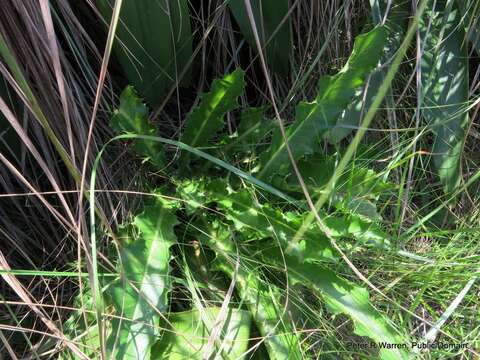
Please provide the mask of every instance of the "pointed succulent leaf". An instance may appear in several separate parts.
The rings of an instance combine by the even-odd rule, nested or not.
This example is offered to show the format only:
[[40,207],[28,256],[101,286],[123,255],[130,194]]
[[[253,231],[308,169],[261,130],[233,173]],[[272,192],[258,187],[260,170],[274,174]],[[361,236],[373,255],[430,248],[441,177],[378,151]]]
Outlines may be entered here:
[[[142,0],[123,0],[116,35],[116,39],[113,45],[113,52],[127,78],[148,102],[151,106],[160,105],[166,92],[179,81],[181,85],[188,85],[190,81],[189,61],[192,56],[192,35],[188,5],[188,0],[164,0],[160,1]],[[96,3],[105,20],[110,23],[115,0],[97,0]],[[184,73],[183,79],[178,79],[178,74]]]
[[[272,71],[281,75],[287,75],[289,68],[289,62],[292,46],[292,41],[290,31],[290,27],[289,4],[288,0],[253,0],[250,3],[261,46],[265,49],[265,55],[267,63]],[[243,35],[251,48],[257,51],[257,47],[253,31],[245,4],[244,0],[230,0],[228,4],[230,9],[233,14],[235,19],[238,24]]]

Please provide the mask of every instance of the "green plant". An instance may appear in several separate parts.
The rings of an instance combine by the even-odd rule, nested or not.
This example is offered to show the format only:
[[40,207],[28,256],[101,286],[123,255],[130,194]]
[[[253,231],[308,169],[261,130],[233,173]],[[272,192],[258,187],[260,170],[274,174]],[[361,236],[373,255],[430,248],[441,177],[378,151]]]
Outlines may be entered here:
[[[105,0],[68,2],[60,0],[4,0],[0,22],[0,188],[0,275],[4,281],[0,298],[0,353],[12,358],[111,359],[414,359],[468,358],[478,356],[478,219],[479,159],[478,155],[479,71],[477,67],[479,3],[474,0],[271,1]],[[414,348],[437,341],[454,347]]]
[[[215,262],[198,259],[201,270],[186,266],[198,285],[187,285],[193,301],[201,308],[208,309],[210,299],[204,295],[198,299],[202,287],[209,288],[208,279],[201,280],[203,271],[208,274],[223,273],[232,283],[222,304],[230,311],[243,311],[262,336],[270,359],[301,358],[306,354],[301,345],[303,335],[296,332],[296,323],[301,320],[285,308],[288,304],[288,286],[301,284],[306,288],[297,293],[312,292],[321,297],[331,314],[345,314],[353,320],[355,334],[368,337],[379,343],[400,343],[407,339],[370,302],[367,290],[348,281],[336,273],[337,255],[324,234],[316,225],[311,225],[298,244],[292,243],[307,214],[302,203],[278,204],[276,199],[226,173],[224,180],[215,179],[210,168],[194,157],[181,154],[182,165],[196,169],[197,176],[185,179],[182,172],[171,174],[170,185],[154,191],[153,196],[176,198],[167,208],[163,200],[155,200],[156,205],[146,207],[143,213],[135,218],[133,225],[140,232],[135,240],[121,239],[118,261],[120,279],[108,285],[106,292],[113,301],[114,316],[127,317],[122,325],[114,318],[107,345],[109,349],[116,348],[115,357],[155,358],[172,346],[171,359],[190,344],[170,335],[172,323],[184,328],[176,313],[169,313],[166,293],[172,289],[168,267],[172,244],[177,243],[183,252],[194,238],[203,252],[214,251]],[[204,146],[222,126],[222,114],[237,107],[236,99],[243,91],[243,72],[237,70],[213,84],[210,93],[203,95],[200,103],[187,118],[186,132],[182,139],[187,146]],[[372,218],[342,204],[342,199],[350,199],[376,187],[375,174],[369,169],[339,192],[339,212],[322,213],[330,232],[339,239],[349,238],[358,242],[355,246],[372,246],[382,248],[388,241]],[[370,60],[370,65],[362,65],[363,49],[384,44],[375,40],[377,36],[384,38],[381,28],[367,35],[360,37],[348,69],[333,77],[321,80],[318,99],[338,108],[345,106],[363,81],[364,74],[370,70],[379,58]],[[137,155],[148,160],[153,167],[162,170],[149,150],[161,143],[163,138],[155,138],[144,108],[130,87],[122,93],[120,108],[114,115],[114,128],[131,135]],[[198,326],[210,329],[209,341],[199,346],[222,357],[224,337],[229,337],[229,321],[224,311],[218,310],[215,324],[221,328],[228,326],[223,338],[219,329],[215,332],[204,318],[209,313],[199,309],[201,321]],[[380,349],[379,356],[385,359],[407,358],[407,351],[400,349]],[[160,317],[155,313],[163,313],[168,320],[159,344],[153,346]],[[307,168],[315,163],[315,159],[306,157],[310,151],[298,152]],[[304,141],[314,144],[319,135],[312,131],[304,133]],[[176,229],[176,234],[183,234],[182,241],[173,231],[177,216],[183,219]],[[242,342],[247,329],[242,330],[232,341]],[[298,118],[289,128],[295,129],[305,120]],[[227,151],[224,156],[231,159],[237,152]],[[312,179],[319,190],[325,185]],[[223,151],[219,143],[213,152]],[[237,296],[232,296],[232,286],[237,290]],[[300,112],[306,104],[300,104]],[[180,269],[187,265],[179,263]]]
[[465,133],[469,123],[468,111],[464,111],[468,105],[469,94],[468,61],[466,35],[462,25],[462,15],[455,2],[451,1],[438,1],[430,7],[423,18],[420,28],[422,40],[420,44],[422,53],[421,62],[421,74],[420,103],[422,115],[431,127],[434,138],[432,150],[433,163],[446,193],[450,193],[456,189],[461,182],[461,158],[465,137]]
[[[192,53],[192,33],[187,0],[161,0],[157,1],[141,0],[125,0],[122,5],[114,49],[115,54],[129,82],[134,85],[151,106],[158,105],[163,100],[161,96],[175,84],[188,85],[190,81],[190,72],[188,66]],[[113,0],[98,0],[97,4],[108,24],[112,15]]]
[[[289,61],[292,49],[292,44],[290,27],[289,4],[287,0],[265,0],[261,1],[257,0],[249,1],[253,18],[256,25],[262,47],[265,52],[267,61],[273,71],[283,75],[287,75],[289,68]],[[254,34],[250,21],[246,3],[242,0],[230,0],[228,4],[231,11],[241,30],[243,35],[252,49],[256,49]]]
[[[369,73],[377,64],[383,53],[387,37],[387,33],[384,27],[377,27],[369,32],[361,35],[356,40],[352,54],[344,68],[334,76],[325,76],[320,79],[318,85],[318,94],[314,102],[301,102],[296,108],[295,121],[287,130],[287,138],[292,150],[294,159],[297,160],[301,157],[315,153],[315,148],[322,138],[334,124],[334,121],[348,105],[357,90],[361,87]],[[269,179],[278,174],[282,175],[288,170],[289,166],[287,148],[278,128],[273,135],[271,145],[262,158],[259,177],[263,179]]]

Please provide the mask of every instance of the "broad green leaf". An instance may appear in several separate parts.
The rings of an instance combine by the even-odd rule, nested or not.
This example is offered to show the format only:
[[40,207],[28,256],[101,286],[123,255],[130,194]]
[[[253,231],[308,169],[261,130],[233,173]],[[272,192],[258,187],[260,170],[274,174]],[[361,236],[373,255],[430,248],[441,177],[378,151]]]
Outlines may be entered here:
[[157,338],[159,334],[158,326],[160,317],[158,312],[164,312],[168,309],[167,294],[171,287],[169,270],[170,248],[177,241],[173,229],[177,223],[177,219],[173,211],[173,204],[164,200],[156,199],[152,205],[145,207],[143,213],[135,217],[133,224],[138,232],[138,239],[130,239],[121,249],[119,267],[120,279],[110,285],[107,291],[114,306],[116,315],[125,319],[113,318],[112,323],[112,330],[108,340],[108,349],[115,359],[151,359],[150,348]]
[[[212,181],[201,184],[202,179],[178,183],[177,191],[187,202],[190,206],[200,204],[204,205],[215,202],[218,208],[222,210],[227,219],[232,221],[238,231],[244,231],[249,230],[262,237],[275,238],[284,248],[288,246],[301,225],[303,219],[299,215],[292,212],[284,213],[278,209],[273,208],[268,204],[261,204],[253,200],[252,196],[246,189],[240,190],[233,190],[224,180]],[[289,250],[300,258],[307,260],[311,257],[323,257],[327,259],[333,259],[333,252],[327,239],[315,228],[305,234],[305,238],[296,246]]]
[[[254,200],[251,193],[245,189],[241,190],[233,190],[225,181],[211,181],[203,186],[198,183],[202,180],[186,181],[178,185],[177,192],[192,206],[206,205],[211,202],[216,202],[218,209],[222,210],[227,219],[231,220],[237,229],[243,233],[250,232],[257,238],[274,238],[287,251],[302,261],[308,262],[320,259],[332,261],[337,258],[327,238],[315,223],[311,226],[298,244],[292,244],[292,240],[304,221],[305,214],[291,212],[285,212],[271,206],[267,203],[262,204]],[[336,238],[352,238],[363,244],[384,248],[389,246],[388,236],[374,223],[367,221],[353,214],[338,216],[328,216],[322,212],[322,217],[331,234]]]
[[[247,191],[236,191],[229,189],[223,194],[219,191],[215,193],[218,205],[224,212],[227,218],[232,220],[238,230],[250,229],[263,237],[271,237],[278,241],[285,248],[289,247],[289,251],[297,256],[301,259],[307,261],[312,257],[321,257],[325,259],[334,259],[333,252],[328,241],[322,233],[313,228],[305,234],[304,238],[296,246],[290,246],[291,242],[301,225],[302,219],[298,214],[292,213],[284,213],[278,209],[273,208],[268,204],[261,204],[253,202],[252,195]],[[208,187],[210,194],[213,194],[212,188],[221,184],[217,183]]]
[[329,100],[345,104],[349,102],[355,93],[356,89],[363,85],[366,77],[377,65],[379,60],[383,54],[387,40],[388,30],[383,26],[378,26],[368,32],[360,35],[355,40],[353,50],[347,62],[340,72],[333,76],[324,76],[319,80],[317,102]]
[[[220,311],[219,307],[208,307],[201,310],[195,310],[177,313],[171,313],[168,317],[169,325],[165,321],[161,321],[162,327],[166,329],[159,340],[152,349],[152,359],[185,360],[185,359],[198,360],[202,360],[207,346],[209,337],[215,325],[215,321]],[[225,322],[216,343],[215,351],[213,354],[213,358],[218,360],[243,359],[243,355],[248,349],[251,319],[248,311],[236,309],[228,309],[225,318]]]
[[[148,120],[148,111],[146,106],[137,95],[133,87],[128,85],[122,93],[120,99],[120,106],[115,112],[111,120],[111,127],[116,131],[120,133],[155,136],[157,132],[154,126]],[[161,143],[142,139],[134,139],[134,148],[138,155],[148,159],[158,168],[162,168],[164,164],[164,151]]]
[[248,146],[255,146],[265,138],[268,132],[274,128],[274,122],[270,120],[265,120],[264,115],[265,107],[252,107],[252,108],[248,108],[243,111],[240,118],[240,123],[237,130],[239,142]]
[[[384,50],[387,32],[384,27],[377,27],[371,31],[356,38],[353,51],[344,68],[334,76],[321,78],[318,85],[319,93],[316,99],[312,103],[302,102],[297,106],[296,111],[295,122],[287,128],[287,138],[295,160],[297,160],[303,156],[315,153],[317,147],[325,133],[334,125],[337,118],[348,105],[358,89],[364,82],[369,73],[375,68]],[[290,162],[284,141],[279,130],[274,133],[271,146],[261,159],[261,167],[259,177],[263,179],[270,179],[277,173],[283,174],[290,168]]]
[[[380,194],[384,194],[393,188],[393,185],[386,182],[376,174],[373,170],[369,169],[364,165],[353,163],[338,179],[331,199],[332,205],[342,212],[350,214],[355,214],[368,220],[373,221],[381,220],[381,216],[377,213],[376,202]],[[316,154],[299,160],[298,167],[308,189],[313,193],[321,193],[330,179],[335,169],[336,163],[336,157]],[[304,194],[295,175],[290,173],[289,175],[274,182],[275,187],[291,192],[295,192],[299,194]]]
[[[404,0],[400,2],[392,2],[388,12],[387,20],[385,28],[387,32],[387,40],[385,44],[384,53],[380,60],[379,65],[371,74],[368,84],[357,90],[353,101],[342,113],[339,117],[334,128],[325,135],[331,143],[337,143],[343,139],[358,127],[364,115],[367,113],[388,70],[388,65],[403,41],[403,35],[406,30],[408,21],[410,4]],[[374,20],[377,24],[381,22],[387,7],[387,0],[370,0]]]
[[[376,223],[364,220],[365,219],[353,214],[343,214],[340,216],[331,216],[323,219],[325,224],[329,230],[332,237],[340,239],[343,238],[349,238],[357,240],[362,245],[371,245],[382,250],[390,247],[390,242],[387,235]],[[308,260],[314,261],[314,257],[318,254],[312,253]]]
[[[165,91],[176,83],[178,75],[183,71],[192,55],[192,37],[188,7],[188,0],[124,0],[122,7],[113,50],[128,79],[152,106],[159,104]],[[97,0],[97,4],[105,19],[109,23],[112,12],[113,0]],[[188,71],[181,84],[186,85],[191,81]]]
[[[244,73],[241,69],[237,69],[222,79],[214,79],[210,92],[202,95],[199,106],[193,109],[186,119],[186,126],[181,139],[182,142],[193,147],[199,147],[208,145],[208,141],[215,133],[223,128],[224,124],[224,115],[238,106],[237,98],[242,95],[245,86]],[[183,154],[180,160],[183,168],[188,162],[189,154]]]
[[196,210],[207,202],[207,196],[203,180],[192,179],[194,180],[187,180],[177,183],[176,191],[179,197],[184,200],[186,210],[189,215],[193,214]]
[[[329,311],[335,314],[344,314],[349,316],[353,321],[355,334],[368,337],[373,340],[380,346],[380,344],[407,344],[406,337],[399,334],[389,323],[387,319],[377,310],[371,304],[367,290],[352,283],[342,278],[329,269],[317,264],[301,264],[293,257],[286,256],[289,280],[291,284],[300,284],[319,292],[322,296]],[[386,360],[405,359],[409,358],[409,349],[393,349],[380,349],[380,358]],[[265,252],[266,257],[282,265],[284,257],[280,260],[279,255],[271,251]]]
[[[321,232],[310,228],[296,251],[291,255],[286,255],[290,274],[292,269],[297,274],[291,275],[291,283],[299,283],[321,292],[330,311],[348,315],[354,320],[356,333],[362,336],[369,336],[376,342],[403,343],[402,339],[375,308],[369,303],[368,294],[365,290],[338,277],[330,270],[310,262],[326,259],[314,246],[326,240]],[[256,239],[259,247],[265,254],[265,258],[256,258],[256,263],[280,266],[281,260],[276,249],[277,243],[270,240],[258,241],[270,238],[278,239],[281,247],[288,248],[291,239],[302,223],[304,214],[284,213],[265,204],[259,204],[247,190],[235,191],[223,181],[213,181],[204,186],[198,185],[201,180],[196,180],[197,187],[185,186],[190,190],[186,199],[196,199],[189,204],[207,204],[214,201],[217,205],[217,210],[221,210],[227,218],[233,222],[235,230],[250,244]],[[264,285],[257,269],[251,265],[243,258],[242,265],[237,277],[237,289],[241,297],[247,299],[256,299],[256,309],[251,309],[254,320],[262,334],[267,334],[272,326],[280,320],[278,304],[271,308],[281,294],[280,290]],[[232,240],[236,236],[229,231],[216,230],[210,230],[206,243],[217,253],[216,266],[232,277],[236,250],[235,244]],[[372,224],[353,217],[327,217],[325,221],[334,237],[350,236],[384,240],[386,235],[372,230]],[[276,343],[266,344],[270,357],[281,358],[285,353],[280,350],[293,339],[289,338]],[[383,359],[405,358],[405,351],[395,349],[382,349],[381,354]]]
[[434,138],[434,143],[432,149],[433,162],[445,192],[450,193],[460,185],[460,166],[464,139],[469,120],[467,108],[469,97],[468,59],[467,44],[465,40],[465,33],[462,23],[462,14],[453,1],[443,1],[430,2],[425,14],[420,24],[421,46],[424,51],[421,60],[421,103],[422,115],[426,122],[431,127]]
[[275,127],[277,123],[273,120],[265,118],[264,113],[267,107],[250,107],[242,110],[239,124],[234,134],[226,134],[217,144],[222,145],[221,149],[221,153],[231,158],[235,159],[235,161],[247,164],[252,167],[256,166],[256,160],[258,154],[269,145],[268,136]]
[[[267,63],[272,71],[284,75],[288,75],[289,65],[289,59],[291,54],[292,46],[290,27],[290,17],[287,16],[289,9],[289,0],[250,0],[251,5],[256,27],[262,48],[265,47],[264,55],[265,54]],[[230,9],[233,14],[235,19],[238,24],[243,35],[251,48],[257,50],[257,47],[245,4],[244,0],[230,0],[229,5]]]
[[[299,336],[292,325],[293,321],[288,312],[284,311],[283,297],[281,289],[271,284],[263,282],[260,274],[256,267],[242,261],[239,271],[235,276],[236,282],[236,288],[241,298],[247,305],[253,320],[261,335],[265,340],[265,344],[270,360],[303,359]],[[231,257],[235,256],[235,247],[230,233],[216,223],[211,228],[209,237],[206,241],[215,252],[217,257],[214,266],[231,277],[234,277],[234,261]]]

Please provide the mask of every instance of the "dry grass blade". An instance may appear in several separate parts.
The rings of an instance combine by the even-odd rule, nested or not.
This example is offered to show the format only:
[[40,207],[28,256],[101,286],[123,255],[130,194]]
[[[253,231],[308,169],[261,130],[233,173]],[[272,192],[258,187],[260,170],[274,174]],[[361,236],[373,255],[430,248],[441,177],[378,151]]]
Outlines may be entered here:
[[50,170],[49,166],[47,164],[43,159],[38,151],[34,145],[30,140],[28,136],[12,112],[2,98],[0,98],[0,110],[8,121],[18,134],[32,154],[42,169],[49,180],[52,186],[56,191],[70,221],[74,224],[75,220],[67,202],[63,195],[57,182]]
[[[88,360],[88,357],[74,344],[64,336],[54,323],[53,321],[48,318],[41,308],[36,305],[36,301],[34,301],[23,286],[17,279],[15,276],[3,273],[1,276],[10,286],[14,290],[21,300],[30,305],[29,306],[32,310],[41,320],[54,335],[60,338],[67,347],[78,356],[82,359]],[[0,251],[0,266],[1,270],[5,270],[9,271],[11,269],[4,255]]]
[[8,341],[1,330],[0,331],[0,339],[4,345],[7,350],[8,353],[13,360],[18,360],[18,358],[10,345]]
[[[122,4],[122,0],[116,0],[115,3],[108,36],[99,77],[93,110],[90,123],[81,174],[80,185],[78,231],[78,242],[83,238],[82,229],[86,229],[82,211],[83,205],[84,189],[86,181],[89,153],[93,135],[94,126],[100,102],[113,44],[115,37],[115,33],[119,19]],[[99,329],[99,336],[101,356],[102,360],[106,358],[105,333],[105,329],[103,325],[102,317],[104,305],[103,304],[103,295],[101,294],[98,274],[97,251],[97,246],[96,241],[92,238],[91,248],[92,270],[91,279],[93,290],[93,296],[96,307],[96,316]],[[95,206],[95,204],[90,205]]]
[[47,36],[52,56],[52,60],[54,67],[55,76],[60,96],[67,128],[70,150],[70,156],[74,166],[75,164],[75,158],[71,120],[69,112],[69,107],[66,90],[64,78],[61,65],[59,51],[53,23],[51,15],[49,1],[47,0],[40,0],[40,4],[42,15],[43,16],[47,32]]
[[[29,182],[15,166],[0,152],[0,160],[25,186],[31,190],[33,195],[39,198],[40,200],[46,207],[57,219],[61,223],[67,228],[73,225],[57,211]],[[76,227],[72,227],[72,229],[76,229]],[[53,192],[56,194],[58,192]]]
[[80,178],[79,174],[75,166],[55,133],[46,117],[42,111],[38,102],[13,55],[8,46],[2,34],[0,32],[0,54],[9,67],[16,82],[11,84],[12,86],[20,91],[19,96],[25,99],[26,103],[38,120],[45,131],[48,137],[54,145],[58,153],[71,173],[76,179]]
[[[20,100],[23,112],[23,119],[19,116],[22,112],[17,110],[15,115],[2,98],[0,107],[11,129],[15,130],[27,151],[25,156],[12,157],[7,154],[0,154],[1,168],[1,186],[6,195],[20,192],[25,188],[33,194],[29,201],[23,202],[15,197],[6,198],[2,203],[2,235],[14,244],[7,257],[12,267],[37,269],[45,265],[63,267],[72,261],[72,245],[78,245],[79,249],[89,247],[83,238],[76,243],[72,234],[77,233],[76,200],[62,189],[79,188],[80,176],[76,164],[85,149],[87,126],[86,121],[91,115],[91,101],[94,94],[90,91],[95,76],[92,71],[96,57],[96,45],[91,40],[77,17],[82,15],[74,11],[83,5],[33,0],[19,2],[7,0],[2,6],[2,12],[9,21],[0,21],[0,71]],[[24,284],[32,293],[43,290],[45,299],[50,298],[54,304],[68,302],[68,292],[75,290],[61,280],[50,279],[39,284]],[[101,124],[96,129],[91,148],[95,148],[100,136],[105,136],[107,128]],[[113,185],[107,171],[98,181],[104,186]],[[48,313],[50,318],[62,319],[64,315],[55,307]],[[52,189],[55,196],[48,198],[40,193]],[[31,344],[27,342],[23,345],[35,353]],[[25,318],[35,317],[35,313],[29,312]],[[106,222],[103,213],[99,211],[101,220]],[[87,253],[87,270],[91,267]],[[82,195],[78,190],[71,193]],[[62,292],[66,286],[67,294]]]

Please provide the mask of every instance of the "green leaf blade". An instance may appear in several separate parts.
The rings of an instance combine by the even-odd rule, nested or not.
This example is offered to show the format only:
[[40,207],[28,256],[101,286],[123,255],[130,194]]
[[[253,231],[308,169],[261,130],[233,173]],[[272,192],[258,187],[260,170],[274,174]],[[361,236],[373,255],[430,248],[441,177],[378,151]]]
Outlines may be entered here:
[[437,1],[435,9],[430,5],[419,26],[423,41],[422,45],[425,50],[421,60],[421,79],[422,115],[428,125],[432,126],[434,141],[432,150],[434,167],[446,193],[451,193],[460,185],[460,165],[464,141],[469,120],[467,108],[469,97],[468,56],[465,34],[462,24],[462,15],[453,2]]
[[[134,85],[152,106],[159,105],[165,92],[176,83],[178,75],[188,66],[188,62],[192,55],[192,34],[187,0],[171,0],[161,1],[139,0],[124,0],[122,6],[116,37],[113,49],[114,53],[130,83]],[[97,4],[102,14],[107,21],[111,19],[113,0],[98,0]],[[190,75],[188,71],[180,84],[187,85],[190,81]]]
[[408,2],[389,3],[385,0],[370,0],[374,22],[378,24],[382,23],[384,15],[388,8],[387,20],[385,26],[388,35],[383,54],[380,60],[380,64],[371,74],[368,83],[358,90],[353,101],[342,113],[336,122],[335,126],[326,136],[331,143],[338,143],[354,131],[360,124],[363,117],[368,111],[374,100],[378,90],[383,82],[389,67],[389,63],[401,45],[407,26],[410,13],[410,6]]
[[[302,102],[296,108],[295,122],[287,128],[286,135],[295,161],[303,156],[315,153],[319,143],[330,128],[335,125],[335,121],[348,104],[358,87],[362,85],[368,75],[377,64],[383,52],[387,33],[383,27],[377,27],[369,32],[358,36],[355,42],[353,51],[344,68],[333,77],[324,77],[319,82],[319,93],[315,101],[310,103]],[[284,174],[289,167],[290,161],[284,140],[278,129],[273,137],[271,146],[261,159],[261,168],[259,176],[262,179],[270,179],[277,173]]]
[[170,248],[177,240],[172,228],[177,224],[177,219],[172,210],[172,204],[158,199],[154,205],[146,207],[143,213],[135,218],[134,224],[140,234],[140,238],[128,244],[121,249],[121,270],[122,279],[111,284],[107,291],[116,311],[116,315],[120,316],[124,319],[114,318],[112,322],[112,331],[108,339],[108,348],[112,353],[115,359],[150,359],[150,347],[155,341],[159,333],[158,330],[159,312],[166,312],[168,304],[167,294],[171,287],[169,270]]
[[[281,75],[287,75],[289,68],[289,60],[292,49],[292,44],[290,26],[290,16],[283,21],[288,14],[289,10],[289,4],[288,0],[254,0],[250,2],[257,30],[262,48],[265,47],[265,55],[268,66],[274,72]],[[246,9],[244,0],[229,0],[229,6],[230,10],[239,26],[242,33],[251,48],[257,50],[254,34]]]
[[[385,317],[373,307],[369,299],[367,290],[356,285],[340,277],[330,270],[317,264],[300,264],[293,258],[287,257],[288,274],[292,284],[299,283],[320,292],[324,299],[328,309],[334,314],[342,313],[349,316],[353,321],[355,326],[354,330],[357,335],[369,337],[378,344],[382,343],[391,344],[407,344],[406,339],[402,336],[390,325]],[[380,349],[380,358],[386,360],[405,359],[409,359],[409,351],[404,349],[395,349]]]
[[[221,309],[217,307],[208,307],[201,310],[195,310],[170,314],[168,319],[169,324],[162,320],[163,327],[168,329],[163,333],[161,338],[154,346],[152,350],[152,358],[157,359],[182,360],[187,359],[203,359],[204,352],[207,347],[209,337],[215,325],[215,320],[220,313]],[[247,351],[249,340],[251,319],[248,311],[237,309],[228,309],[225,319],[226,320],[219,337],[217,343],[222,345],[216,347],[215,359],[241,359],[243,354]]]
[[[224,126],[224,117],[226,113],[238,107],[237,98],[242,95],[245,86],[244,73],[241,69],[237,69],[222,79],[214,79],[210,92],[201,96],[200,105],[191,111],[186,120],[186,126],[181,139],[182,142],[193,147],[197,147],[206,146],[211,137]],[[189,155],[184,154],[180,161],[183,168],[188,163]]]
[[264,119],[264,115],[265,107],[251,107],[253,108],[248,108],[242,111],[240,123],[237,130],[238,134],[238,138],[237,141],[241,144],[245,146],[250,147],[254,146],[261,142],[266,136],[267,133],[273,129],[274,125],[273,121]]
[[235,245],[232,241],[229,230],[222,229],[216,231],[216,235],[207,240],[210,246],[216,253],[215,267],[229,276],[236,278],[236,286],[242,300],[246,303],[255,324],[260,333],[265,340],[265,344],[270,360],[282,360],[286,359],[299,360],[303,358],[300,339],[292,325],[292,320],[288,312],[283,311],[283,304],[279,303],[283,297],[281,289],[271,284],[268,284],[262,281],[260,273],[255,267],[248,264],[242,263],[238,272],[234,275],[231,259]]
[[[156,136],[158,131],[155,128],[148,120],[148,110],[146,106],[137,95],[132,86],[127,86],[120,96],[120,105],[112,117],[110,125],[113,129],[119,133],[133,134],[137,135]],[[134,148],[138,155],[148,159],[158,168],[162,169],[165,163],[164,156],[164,151],[161,143],[154,141],[143,139],[134,139]]]

